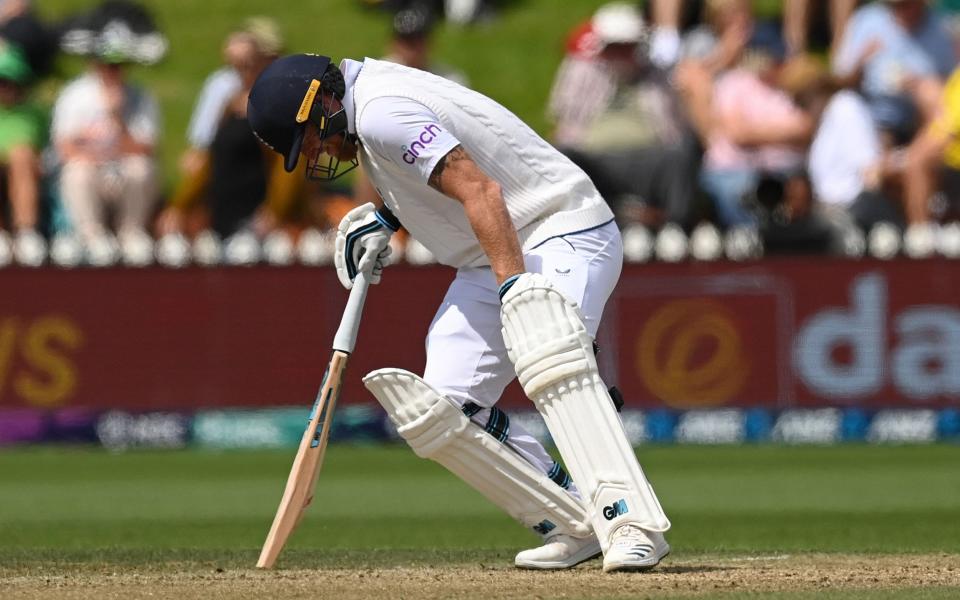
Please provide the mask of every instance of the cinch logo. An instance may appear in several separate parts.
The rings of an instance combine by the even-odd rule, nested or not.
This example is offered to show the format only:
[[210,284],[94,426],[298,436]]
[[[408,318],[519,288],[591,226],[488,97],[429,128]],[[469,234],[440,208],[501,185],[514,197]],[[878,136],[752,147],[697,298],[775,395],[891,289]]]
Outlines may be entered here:
[[628,508],[625,499],[621,499],[609,506],[605,506],[602,511],[603,515],[606,520],[612,520],[618,516],[628,513]]
[[543,520],[532,528],[541,535],[547,535],[551,531],[557,526],[548,520]]
[[404,151],[402,158],[405,163],[413,165],[422,151],[426,149],[426,146],[436,139],[436,136],[442,131],[438,124],[429,124],[424,127],[418,138],[413,141],[409,146],[403,146],[402,148]]

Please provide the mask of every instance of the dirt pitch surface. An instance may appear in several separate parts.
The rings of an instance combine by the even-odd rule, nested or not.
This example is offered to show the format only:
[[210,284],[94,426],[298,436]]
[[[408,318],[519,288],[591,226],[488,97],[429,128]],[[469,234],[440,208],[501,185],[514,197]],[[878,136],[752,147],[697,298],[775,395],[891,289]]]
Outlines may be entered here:
[[759,594],[824,594],[857,597],[887,593],[896,596],[940,588],[945,598],[960,592],[960,557],[954,555],[859,556],[823,554],[819,555],[670,559],[653,572],[643,573],[602,574],[598,560],[562,573],[527,572],[501,566],[467,565],[462,566],[294,570],[273,571],[206,569],[179,564],[159,565],[127,571],[89,565],[56,569],[57,574],[40,567],[0,575],[2,598],[30,599],[49,598],[168,598],[182,600],[194,598],[310,598],[352,599],[385,598],[409,599],[552,598],[607,598],[720,597]]

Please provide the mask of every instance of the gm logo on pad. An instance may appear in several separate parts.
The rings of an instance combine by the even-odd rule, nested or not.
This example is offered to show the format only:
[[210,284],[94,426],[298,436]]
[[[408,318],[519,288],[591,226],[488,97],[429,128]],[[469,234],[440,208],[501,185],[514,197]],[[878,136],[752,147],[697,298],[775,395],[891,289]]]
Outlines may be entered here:
[[612,520],[618,516],[628,513],[628,508],[625,499],[620,499],[609,506],[605,506],[602,511],[603,515],[606,520]]
[[556,525],[550,521],[545,519],[538,524],[532,527],[536,532],[544,536],[545,536],[551,531],[556,528]]

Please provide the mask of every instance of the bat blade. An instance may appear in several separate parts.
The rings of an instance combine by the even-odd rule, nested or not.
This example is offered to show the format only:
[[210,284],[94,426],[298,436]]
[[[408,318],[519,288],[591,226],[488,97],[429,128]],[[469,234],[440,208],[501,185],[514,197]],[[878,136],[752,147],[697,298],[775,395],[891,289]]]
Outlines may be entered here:
[[257,563],[257,567],[267,569],[272,568],[285,544],[301,520],[307,508],[313,500],[315,487],[329,437],[333,414],[340,390],[343,376],[349,355],[340,351],[334,351],[292,466],[281,501]]

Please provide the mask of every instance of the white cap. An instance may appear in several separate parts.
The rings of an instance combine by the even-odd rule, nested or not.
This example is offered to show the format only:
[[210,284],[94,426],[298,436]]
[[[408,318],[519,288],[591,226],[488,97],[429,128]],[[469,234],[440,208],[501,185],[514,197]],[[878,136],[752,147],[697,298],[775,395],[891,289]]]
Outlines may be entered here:
[[591,20],[592,30],[603,45],[621,43],[639,43],[645,36],[645,25],[642,16],[633,4],[618,2],[614,2],[603,6],[598,9]]

